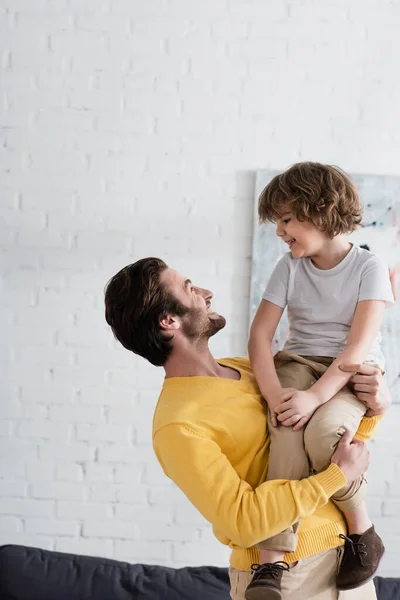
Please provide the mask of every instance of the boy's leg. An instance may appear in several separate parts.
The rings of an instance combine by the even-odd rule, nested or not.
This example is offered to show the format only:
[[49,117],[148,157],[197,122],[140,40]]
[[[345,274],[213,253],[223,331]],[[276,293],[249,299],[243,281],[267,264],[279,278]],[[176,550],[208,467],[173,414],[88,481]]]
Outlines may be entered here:
[[[294,523],[292,526],[270,538],[261,542],[257,546],[260,550],[260,563],[255,570],[250,582],[246,579],[248,586],[244,595],[247,600],[258,600],[262,598],[281,598],[280,584],[283,573],[288,569],[287,563],[283,562],[285,552],[292,552],[296,550],[298,541],[297,534],[299,523]],[[301,479],[309,476],[309,463],[305,452],[303,438],[303,431],[293,432],[292,428],[279,425],[275,427],[269,426],[271,441],[267,480],[278,479]],[[315,380],[307,366],[293,359],[298,356],[283,352],[279,352],[274,358],[276,370],[282,387],[294,387],[298,389],[307,389]],[[270,414],[268,410],[268,419],[270,423]]]
[[[269,426],[271,441],[267,480],[280,479],[296,480],[308,477],[310,469],[308,459],[304,450],[303,431],[293,432],[292,428],[281,425],[277,427]],[[296,361],[297,355],[285,352],[278,352],[274,359],[277,372],[282,387],[293,387],[300,390],[308,389],[316,380],[315,375],[309,365]],[[282,532],[258,544],[259,549],[271,549],[286,552],[293,552],[297,546],[297,531],[299,522]]]
[[[366,480],[361,477],[344,487],[335,494],[332,499],[345,516],[349,533],[345,540],[344,558],[337,579],[337,588],[343,590],[351,590],[368,581],[374,576],[384,551],[384,547],[382,541],[376,533],[368,515],[364,500],[366,489]],[[349,388],[345,387],[327,403],[317,409],[307,425],[304,434],[304,443],[313,469],[317,472],[323,470],[328,466],[331,457],[345,429],[356,433],[360,422],[366,411],[365,405],[355,397]]]
[[[291,427],[287,427],[280,425],[276,427],[269,426],[271,441],[267,480],[281,479],[296,480],[304,478],[309,476],[310,469],[308,459],[304,450],[303,431],[294,432]],[[259,543],[257,547],[261,549],[270,549],[285,552],[294,552],[297,547],[297,531],[300,523],[295,523],[282,532]],[[268,419],[270,423],[270,412],[268,408]]]
[[[328,467],[332,456],[346,428],[355,433],[366,411],[366,406],[354,395],[350,389],[346,386],[329,401],[317,409],[306,426],[304,432],[304,444],[312,469],[316,472],[322,471]],[[332,499],[342,511],[353,510],[362,502],[365,494],[366,486],[364,478],[360,477],[337,492]]]

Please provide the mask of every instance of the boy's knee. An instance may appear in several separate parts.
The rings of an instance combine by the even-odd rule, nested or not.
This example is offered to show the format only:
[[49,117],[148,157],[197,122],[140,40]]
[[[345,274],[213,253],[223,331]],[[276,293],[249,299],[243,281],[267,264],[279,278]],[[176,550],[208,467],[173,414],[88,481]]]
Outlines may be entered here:
[[306,452],[309,458],[310,464],[312,469],[318,472],[326,468],[329,464],[331,457],[335,450],[346,428],[343,419],[337,419],[327,416],[317,420],[311,419],[307,425],[304,432],[304,444]]

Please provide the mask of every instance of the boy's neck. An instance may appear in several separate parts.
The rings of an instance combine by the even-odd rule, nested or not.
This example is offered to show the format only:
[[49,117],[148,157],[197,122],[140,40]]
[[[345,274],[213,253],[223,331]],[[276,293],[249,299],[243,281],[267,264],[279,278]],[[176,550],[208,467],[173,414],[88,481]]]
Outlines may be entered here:
[[310,257],[313,263],[318,269],[325,270],[331,269],[338,265],[347,255],[350,251],[352,247],[352,244],[346,240],[345,236],[339,235],[330,240],[328,239],[325,245],[317,255]]

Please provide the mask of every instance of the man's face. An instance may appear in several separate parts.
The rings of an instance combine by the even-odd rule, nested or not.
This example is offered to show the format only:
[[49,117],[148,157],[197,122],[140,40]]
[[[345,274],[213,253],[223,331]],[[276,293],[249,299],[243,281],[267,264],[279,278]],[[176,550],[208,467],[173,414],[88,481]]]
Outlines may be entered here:
[[194,286],[191,281],[179,273],[172,269],[168,268],[161,274],[160,279],[161,283],[165,286],[169,293],[183,306],[187,309],[187,313],[181,318],[181,330],[189,339],[207,339],[212,336],[225,326],[226,322],[225,318],[212,310],[211,306],[211,302],[213,295],[210,290],[205,289]]

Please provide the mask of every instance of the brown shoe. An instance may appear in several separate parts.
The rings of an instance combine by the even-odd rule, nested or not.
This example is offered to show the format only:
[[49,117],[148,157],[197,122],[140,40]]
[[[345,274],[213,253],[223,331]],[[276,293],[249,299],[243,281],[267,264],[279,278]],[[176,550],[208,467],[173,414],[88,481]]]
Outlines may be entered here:
[[340,537],[345,540],[344,553],[337,577],[337,589],[341,591],[354,589],[363,585],[372,579],[376,572],[385,549],[381,538],[377,535],[373,526],[361,535],[355,534],[347,536],[340,534]]
[[280,562],[261,564],[253,564],[251,568],[254,575],[252,581],[248,586],[245,593],[245,600],[281,600],[282,596],[281,591],[281,581],[283,571],[289,571],[289,567],[288,563],[281,561]]

